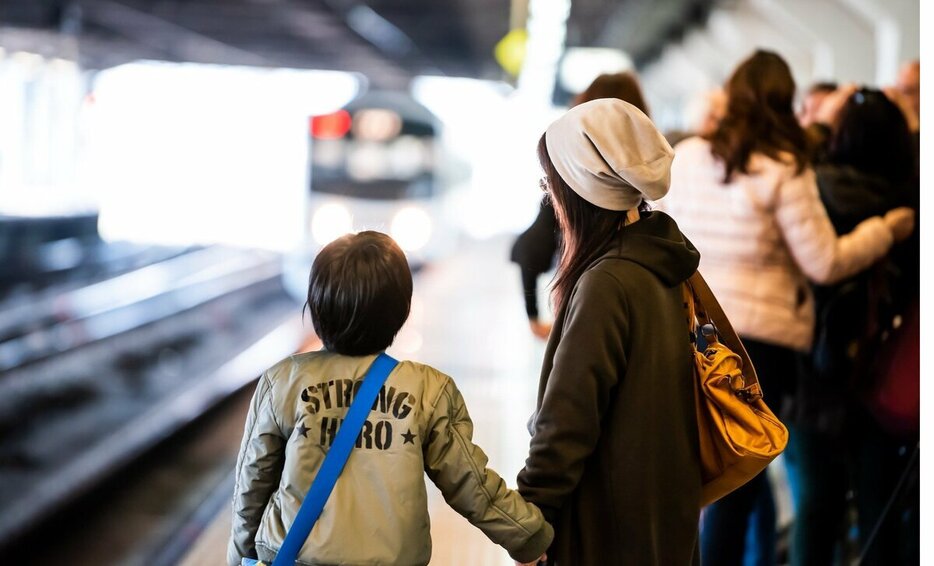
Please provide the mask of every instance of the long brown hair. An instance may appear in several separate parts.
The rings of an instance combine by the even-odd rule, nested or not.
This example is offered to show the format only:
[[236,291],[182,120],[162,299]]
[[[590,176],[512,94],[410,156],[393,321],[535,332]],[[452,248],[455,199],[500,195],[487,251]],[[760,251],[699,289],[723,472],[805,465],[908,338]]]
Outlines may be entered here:
[[555,312],[559,312],[566,304],[577,281],[591,263],[603,254],[626,219],[626,211],[612,211],[598,207],[588,202],[575,193],[559,175],[548,153],[545,135],[542,135],[537,148],[539,160],[547,178],[549,194],[554,208],[563,239],[561,256],[552,288],[552,300]]
[[650,117],[648,106],[643,96],[638,80],[632,72],[621,72],[612,74],[601,74],[582,92],[574,98],[573,105],[581,104],[592,100],[604,98],[618,98],[635,106],[645,114]]
[[735,172],[749,174],[748,166],[752,153],[760,153],[779,161],[783,152],[791,154],[799,174],[808,164],[809,149],[806,135],[796,119],[793,109],[795,84],[787,63],[774,52],[759,50],[740,64],[729,79],[726,86],[728,100],[726,113],[714,132],[705,138],[711,142],[712,153],[723,161],[725,166],[724,182],[729,182]]

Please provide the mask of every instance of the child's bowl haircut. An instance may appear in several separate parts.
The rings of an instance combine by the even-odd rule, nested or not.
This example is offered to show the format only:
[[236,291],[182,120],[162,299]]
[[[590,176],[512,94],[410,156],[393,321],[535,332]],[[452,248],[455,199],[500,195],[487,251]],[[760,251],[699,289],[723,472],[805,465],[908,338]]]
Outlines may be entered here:
[[390,346],[409,314],[413,287],[411,273],[404,253],[388,235],[373,231],[364,231],[341,237],[324,247],[315,258],[310,275],[307,301],[315,331],[327,349],[344,355],[359,356],[379,352]]

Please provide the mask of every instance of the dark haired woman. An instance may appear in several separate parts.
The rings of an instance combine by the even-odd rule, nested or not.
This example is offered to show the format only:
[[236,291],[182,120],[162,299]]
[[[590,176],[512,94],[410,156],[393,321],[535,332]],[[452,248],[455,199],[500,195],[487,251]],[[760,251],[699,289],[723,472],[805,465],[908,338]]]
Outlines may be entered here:
[[[785,60],[773,52],[757,51],[738,66],[726,84],[728,103],[726,113],[715,131],[705,138],[691,138],[678,144],[672,170],[671,194],[660,206],[675,218],[703,255],[701,269],[755,363],[769,405],[779,411],[784,399],[794,388],[800,353],[810,351],[815,321],[814,302],[809,282],[832,283],[863,270],[888,252],[894,241],[906,238],[913,228],[913,211],[901,208],[857,223],[849,233],[838,237],[819,196],[815,176],[808,163],[809,143],[792,110],[795,84]],[[741,564],[745,551],[745,534],[751,510],[759,499],[767,503],[759,509],[772,519],[758,533],[762,564],[774,563],[774,506],[765,472],[705,510],[702,526],[702,552],[704,564]]]
[[[864,272],[835,285],[815,287],[817,328],[812,371],[800,381],[795,422],[797,467],[791,472],[798,477],[795,498],[796,516],[791,551],[792,564],[830,564],[845,534],[846,493],[852,487],[856,493],[861,547],[865,545],[917,441],[917,434],[891,435],[882,428],[860,399],[876,378],[874,362],[881,355],[883,332],[895,336],[901,331],[892,323],[899,316],[906,321],[911,305],[919,298],[918,245],[916,237],[894,248],[885,261]],[[833,125],[826,161],[815,168],[821,198],[837,233],[847,233],[864,220],[898,206],[918,206],[917,166],[913,137],[901,110],[882,91],[870,89],[847,90],[840,93],[850,93],[837,116],[828,117]],[[891,520],[885,522],[862,564],[918,563],[898,553],[917,546],[917,531],[898,544],[900,518],[911,514],[891,511]]]
[[[560,243],[555,212],[548,197],[542,199],[538,215],[531,226],[518,236],[511,250],[511,260],[520,266],[526,311],[532,332],[539,338],[547,339],[552,325],[542,320],[539,313],[537,283],[538,277],[552,268]],[[611,74],[601,74],[586,89],[574,98],[572,106],[593,100],[603,98],[617,98],[632,104],[648,116],[649,111],[636,76],[631,71]]]
[[546,348],[528,458],[518,477],[519,492],[541,509],[555,529],[555,542],[547,554],[551,563],[563,566],[606,564],[686,564],[698,562],[697,537],[701,480],[692,370],[680,284],[695,272],[700,256],[667,214],[645,211],[644,199],[655,200],[667,193],[672,149],[643,112],[618,99],[601,99],[578,105],[550,125],[537,148],[564,242],[553,292],[557,318]]

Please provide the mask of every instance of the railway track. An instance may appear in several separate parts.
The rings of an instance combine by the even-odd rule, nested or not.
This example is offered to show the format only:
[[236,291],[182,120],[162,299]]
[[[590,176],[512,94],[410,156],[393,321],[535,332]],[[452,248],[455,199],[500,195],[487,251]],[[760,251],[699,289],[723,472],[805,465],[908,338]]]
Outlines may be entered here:
[[58,295],[40,298],[29,305],[0,309],[0,510],[0,547],[11,549],[72,503],[104,483],[121,482],[120,473],[157,445],[172,437],[253,380],[266,366],[297,349],[307,331],[301,325],[298,305],[282,290],[280,259],[272,254],[208,248],[185,254]]

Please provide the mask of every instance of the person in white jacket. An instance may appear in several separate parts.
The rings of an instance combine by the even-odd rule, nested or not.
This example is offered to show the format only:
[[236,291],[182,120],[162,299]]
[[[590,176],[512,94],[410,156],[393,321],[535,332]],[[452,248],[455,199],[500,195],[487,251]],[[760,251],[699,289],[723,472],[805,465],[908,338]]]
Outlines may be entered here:
[[[795,85],[786,61],[774,53],[759,50],[739,65],[726,84],[728,110],[716,130],[706,137],[689,138],[675,147],[670,194],[656,206],[671,215],[701,254],[700,268],[753,359],[769,405],[780,413],[783,398],[793,392],[800,353],[809,352],[812,343],[815,313],[809,282],[831,284],[866,269],[889,251],[894,242],[908,237],[913,230],[914,213],[905,207],[864,221],[848,234],[838,236],[820,199],[813,169],[808,164],[808,142],[792,111]],[[757,532],[761,564],[775,563],[774,505],[764,472],[749,483],[706,509],[702,523],[702,561],[705,565],[742,564],[748,520],[756,501],[767,503],[759,509],[768,518]]]

